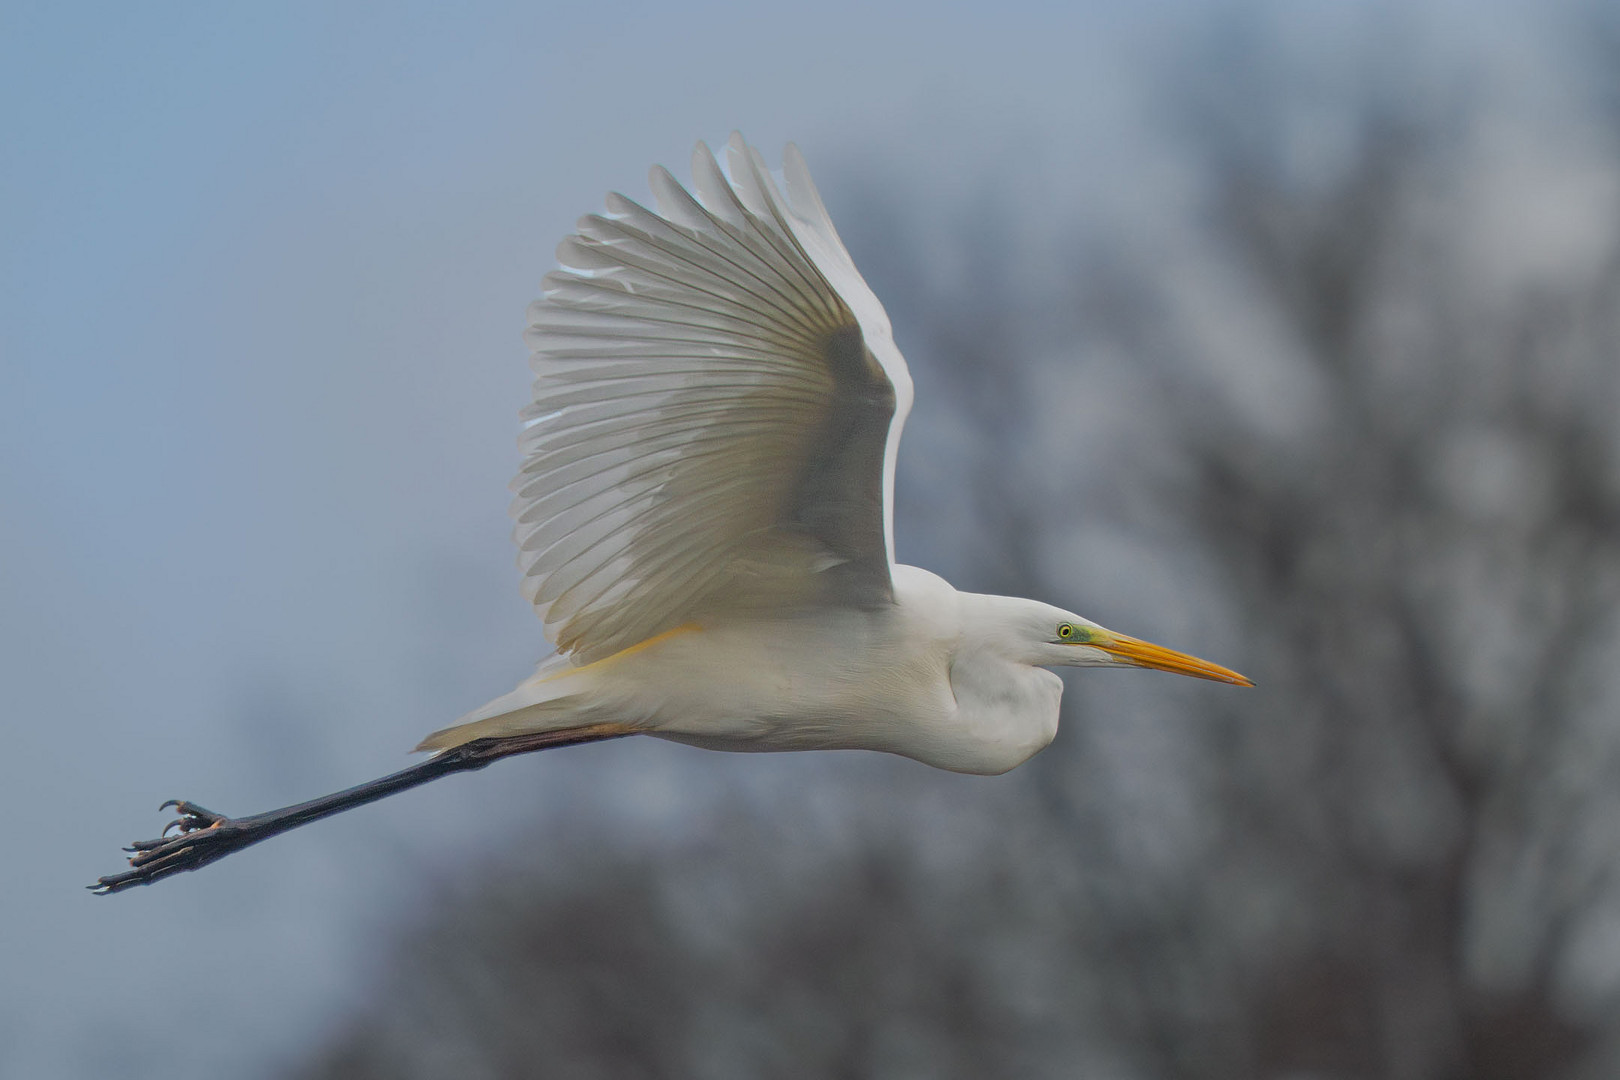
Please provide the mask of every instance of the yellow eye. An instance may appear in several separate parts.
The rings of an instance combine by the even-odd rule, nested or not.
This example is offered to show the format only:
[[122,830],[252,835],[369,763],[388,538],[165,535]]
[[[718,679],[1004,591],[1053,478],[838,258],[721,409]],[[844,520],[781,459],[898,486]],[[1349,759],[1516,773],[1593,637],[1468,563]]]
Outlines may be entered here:
[[1058,625],[1057,632],[1058,638],[1062,640],[1068,640],[1074,635],[1075,629],[1072,624],[1065,623]]

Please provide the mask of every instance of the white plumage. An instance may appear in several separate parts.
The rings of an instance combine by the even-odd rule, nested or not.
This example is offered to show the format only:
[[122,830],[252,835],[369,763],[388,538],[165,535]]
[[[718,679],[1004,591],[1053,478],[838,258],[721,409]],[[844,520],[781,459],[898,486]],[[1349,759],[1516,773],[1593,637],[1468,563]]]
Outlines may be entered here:
[[1245,685],[1235,672],[1106,630],[1073,614],[1033,601],[959,593],[935,575],[894,562],[892,513],[896,454],[913,387],[882,307],[853,265],[795,147],[786,148],[783,195],[756,151],[734,134],[727,148],[729,179],[702,143],[693,155],[694,198],[662,167],[650,172],[657,212],[616,194],[557,248],[563,268],[547,276],[527,331],[536,378],[513,507],[524,589],[560,652],[516,689],[423,741],[420,749],[446,749],[475,739],[603,726],[728,750],[863,748],[891,751],[959,772],[1000,772],[1030,757],[1055,735],[1061,684],[1043,665],[1144,665]]

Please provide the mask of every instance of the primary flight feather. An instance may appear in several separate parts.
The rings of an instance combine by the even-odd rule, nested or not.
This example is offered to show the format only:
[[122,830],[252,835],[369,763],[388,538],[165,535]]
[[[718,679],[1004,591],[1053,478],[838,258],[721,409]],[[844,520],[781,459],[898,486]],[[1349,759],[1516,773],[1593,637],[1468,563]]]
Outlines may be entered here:
[[779,193],[756,153],[733,140],[729,184],[705,147],[693,157],[699,204],[661,167],[651,173],[659,214],[618,195],[609,198],[610,216],[587,216],[557,250],[565,269],[547,276],[527,334],[537,378],[513,509],[525,589],[558,647],[582,663],[605,657],[686,622],[738,608],[783,611],[826,602],[868,607],[892,601],[889,512],[898,429],[910,404],[910,380],[874,297],[860,303],[868,317],[859,318],[844,295],[865,290],[794,152],[787,165],[805,205],[793,206]]
[[727,172],[701,142],[692,156],[694,197],[660,166],[650,172],[656,210],[615,194],[557,247],[560,269],[546,276],[526,334],[536,375],[512,506],[523,587],[557,649],[527,681],[418,745],[436,755],[394,775],[285,809],[235,820],[178,800],[174,834],[133,845],[132,869],[91,886],[107,893],[198,867],[269,836],[455,771],[478,768],[502,756],[639,733],[720,750],[874,749],[967,773],[1003,773],[1045,747],[1056,733],[1062,684],[1048,666],[1144,666],[1245,686],[1249,680],[1221,666],[1110,631],[1075,614],[1037,601],[959,592],[936,575],[894,560],[893,485],[901,429],[912,402],[912,382],[882,306],[855,268],[795,147],[788,145],[780,189],[757,152],[734,133],[726,149]]

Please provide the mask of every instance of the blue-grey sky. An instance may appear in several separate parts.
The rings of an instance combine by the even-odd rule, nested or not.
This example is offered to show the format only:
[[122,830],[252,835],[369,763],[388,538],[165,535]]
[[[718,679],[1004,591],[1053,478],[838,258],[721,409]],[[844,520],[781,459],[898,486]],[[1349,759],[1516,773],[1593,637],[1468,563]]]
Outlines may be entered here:
[[[418,736],[506,689],[546,647],[517,591],[505,511],[519,409],[528,394],[521,318],[562,234],[612,186],[640,198],[654,160],[684,176],[692,142],[741,129],[774,159],[787,138],[803,147],[832,204],[857,180],[928,219],[987,189],[1008,203],[1010,224],[1032,239],[1099,207],[1144,218],[1178,198],[1176,156],[1146,128],[1171,67],[1227,19],[1261,27],[1284,56],[1332,56],[1334,45],[1407,30],[1444,70],[1478,62],[1511,80],[1499,93],[1534,95],[1545,65],[1508,5],[1350,5],[1007,2],[995,4],[549,4],[6,5],[0,16],[0,666],[5,705],[0,808],[11,838],[0,905],[0,1076],[234,1076],[291,1054],[361,989],[388,918],[491,836],[466,840],[481,809],[521,804],[538,778],[563,791],[571,774],[605,766],[605,749],[416,796],[153,889],[97,900],[78,886],[117,867],[117,846],[162,824],[155,803],[176,794],[249,813],[396,768]],[[644,822],[678,807],[691,750],[618,750],[613,773]],[[919,414],[928,409],[926,372],[918,372]]]

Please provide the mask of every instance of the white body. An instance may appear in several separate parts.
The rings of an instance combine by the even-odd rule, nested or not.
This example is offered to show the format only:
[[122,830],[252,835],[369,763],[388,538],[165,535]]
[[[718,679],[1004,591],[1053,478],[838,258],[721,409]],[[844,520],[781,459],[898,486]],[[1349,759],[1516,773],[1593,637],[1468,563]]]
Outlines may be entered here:
[[[600,722],[621,723],[660,737],[711,749],[737,751],[864,749],[894,752],[952,771],[993,774],[1013,768],[1046,746],[1056,734],[1063,682],[1054,674],[995,648],[981,638],[989,610],[999,598],[958,592],[938,576],[904,564],[895,568],[895,603],[873,611],[848,610],[785,618],[743,618],[708,627],[681,628],[603,661],[578,667],[550,661],[513,692],[469,716],[470,726],[455,729],[459,739],[507,735]],[[1063,614],[1051,608],[1054,625]]]

